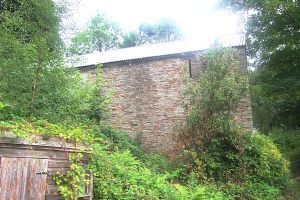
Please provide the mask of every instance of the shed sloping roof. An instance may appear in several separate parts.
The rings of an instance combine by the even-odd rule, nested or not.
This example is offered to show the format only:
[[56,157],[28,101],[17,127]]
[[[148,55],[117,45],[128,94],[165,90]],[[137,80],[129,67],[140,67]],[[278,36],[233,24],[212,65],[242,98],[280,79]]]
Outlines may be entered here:
[[[204,50],[209,48],[211,44],[210,45],[209,41],[206,42],[194,40],[192,41],[180,41],[164,43],[148,45],[127,48],[107,51],[103,52],[96,52],[88,54],[77,56],[72,58],[67,61],[73,66],[78,67],[88,66],[103,63],[101,64],[107,63],[139,59],[155,57],[160,56],[172,55],[184,53],[193,52]],[[245,36],[241,34],[239,35],[234,35],[222,37],[217,40],[222,46],[226,47],[237,46],[241,46],[245,45]]]

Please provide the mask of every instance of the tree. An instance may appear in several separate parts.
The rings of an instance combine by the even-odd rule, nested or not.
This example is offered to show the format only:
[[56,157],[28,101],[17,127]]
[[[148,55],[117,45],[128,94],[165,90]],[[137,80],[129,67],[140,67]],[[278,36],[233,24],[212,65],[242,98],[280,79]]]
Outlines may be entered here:
[[[285,1],[269,0],[223,0],[221,5],[234,10],[238,10],[249,11],[246,25],[248,50],[249,56],[256,59],[256,72],[252,82],[256,87],[262,88],[256,91],[257,101],[255,105],[260,105],[272,110],[272,112],[264,112],[268,115],[257,115],[259,122],[262,116],[264,120],[269,118],[267,127],[271,127],[275,124],[284,124],[291,127],[299,126],[300,124],[300,43],[300,5],[299,1],[289,0]],[[254,112],[257,110],[254,106]]]
[[162,19],[155,23],[153,24],[143,23],[139,25],[139,31],[137,32],[130,32],[123,38],[123,42],[121,46],[121,47],[125,47],[138,46],[144,44],[158,43],[178,40],[182,38],[182,34],[180,29],[174,20],[168,19]]
[[104,51],[110,49],[117,48],[120,44],[122,37],[122,31],[118,24],[112,21],[107,18],[102,14],[98,14],[91,19],[86,30],[77,33],[73,39],[72,37],[72,43],[70,49],[70,54],[80,54],[89,53],[95,51]]
[[82,84],[80,77],[78,72],[65,68],[62,56],[62,43],[59,34],[59,19],[57,15],[57,6],[50,0],[24,0],[22,1],[4,1],[2,5],[2,10],[0,13],[0,78],[1,82],[0,86],[1,100],[7,105],[0,111],[0,119],[7,119],[15,116],[24,117],[46,118],[50,121],[65,121],[75,119],[83,119],[90,106],[89,102],[92,95],[92,89]]
[[123,38],[123,41],[120,46],[122,48],[124,48],[138,46],[141,44],[141,37],[138,33],[134,31],[129,31],[131,32],[126,33]]
[[2,82],[1,89],[3,92],[3,98],[13,105],[21,104],[26,101],[28,109],[20,110],[21,113],[26,112],[30,115],[33,111],[33,105],[36,99],[36,95],[38,88],[38,82],[41,77],[41,71],[49,67],[48,63],[59,59],[59,52],[62,44],[58,33],[59,21],[58,17],[55,14],[56,8],[52,1],[42,1],[33,0],[29,1],[4,1],[2,5],[3,9],[0,15],[0,52],[1,74],[0,74]]
[[234,121],[234,113],[236,113],[239,103],[246,91],[247,87],[247,77],[244,70],[240,68],[240,63],[237,59],[237,52],[232,49],[220,48],[208,50],[205,55],[206,59],[206,68],[203,74],[196,83],[192,82],[187,82],[187,88],[185,91],[185,96],[190,99],[189,108],[189,112],[187,116],[186,123],[179,128],[179,140],[185,148],[194,150],[198,152],[205,151],[203,150],[207,147],[204,145],[217,135],[225,135],[231,131]]
[[[246,199],[265,198],[265,193],[256,192],[251,194],[251,188],[270,188],[274,191],[282,188],[289,184],[290,174],[288,167],[288,163],[281,155],[279,151],[271,139],[258,133],[250,133],[246,131],[238,124],[234,117],[240,102],[247,92],[247,73],[245,69],[241,69],[240,63],[238,59],[238,52],[233,49],[227,48],[217,48],[208,50],[204,54],[206,59],[203,63],[205,64],[205,69],[199,79],[188,83],[185,94],[189,100],[189,111],[185,121],[177,130],[177,142],[181,155],[177,150],[176,155],[180,155],[176,161],[182,162],[181,168],[184,173],[181,173],[180,180],[190,181],[187,177],[193,176],[194,180],[198,180],[198,184],[209,182],[211,181],[231,187],[235,185],[233,195],[235,199]],[[272,195],[271,199],[277,195]]]

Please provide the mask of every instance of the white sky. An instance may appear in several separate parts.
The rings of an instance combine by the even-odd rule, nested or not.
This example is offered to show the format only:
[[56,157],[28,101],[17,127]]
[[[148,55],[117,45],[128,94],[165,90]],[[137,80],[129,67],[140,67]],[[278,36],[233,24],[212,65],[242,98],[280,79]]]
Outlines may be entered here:
[[240,29],[239,25],[240,23],[239,17],[223,10],[217,9],[216,6],[218,0],[78,0],[69,0],[76,2],[75,9],[72,17],[75,22],[76,27],[83,27],[88,21],[90,17],[94,16],[98,12],[102,12],[110,19],[119,23],[124,30],[137,30],[138,25],[143,22],[153,23],[160,19],[165,17],[174,19],[183,31],[187,39],[195,39],[210,40],[213,38],[224,35],[236,34]]

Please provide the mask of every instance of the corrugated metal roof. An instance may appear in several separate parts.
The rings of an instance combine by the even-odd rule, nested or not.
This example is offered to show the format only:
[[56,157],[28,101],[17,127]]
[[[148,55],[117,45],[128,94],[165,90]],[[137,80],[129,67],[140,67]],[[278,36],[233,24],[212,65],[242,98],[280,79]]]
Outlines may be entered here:
[[[102,64],[121,61],[131,60],[161,56],[172,55],[191,52],[199,51],[207,49],[210,47],[212,42],[208,41],[203,41],[194,40],[190,41],[180,41],[147,45],[127,48],[107,51],[103,52],[96,52],[88,54],[73,57],[68,59],[68,65],[79,67],[88,66],[102,63]],[[221,45],[225,47],[236,46],[241,46],[245,45],[245,36],[241,34],[237,35],[225,36],[214,41],[218,41]]]

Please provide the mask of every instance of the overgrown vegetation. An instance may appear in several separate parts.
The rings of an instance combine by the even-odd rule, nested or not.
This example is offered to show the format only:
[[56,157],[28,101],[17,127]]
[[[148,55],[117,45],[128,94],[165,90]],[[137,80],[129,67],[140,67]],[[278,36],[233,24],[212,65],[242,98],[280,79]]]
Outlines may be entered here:
[[213,183],[222,186],[232,197],[240,199],[252,199],[259,198],[272,199],[281,194],[279,191],[289,184],[290,176],[288,167],[288,163],[283,157],[271,139],[258,133],[249,133],[240,126],[234,118],[236,112],[241,98],[245,96],[247,91],[246,71],[241,69],[237,59],[236,52],[230,49],[219,48],[207,52],[206,70],[198,81],[189,85],[186,91],[186,95],[191,99],[190,110],[186,121],[179,129],[178,141],[184,152],[181,157],[183,169],[181,178],[185,183],[187,174],[193,174],[199,183]]
[[[75,125],[52,124],[45,120],[32,121],[24,120],[17,120],[1,123],[0,129],[6,131],[10,130],[13,134],[24,139],[34,141],[37,135],[41,135],[44,139],[57,138],[77,144],[87,144],[91,150],[92,159],[87,168],[94,174],[94,198],[99,199],[229,199],[274,199],[283,195],[282,190],[290,181],[289,176],[288,163],[282,156],[274,144],[269,138],[258,133],[246,133],[233,119],[235,110],[238,105],[240,96],[244,95],[246,79],[240,79],[245,73],[238,68],[238,64],[235,60],[235,52],[230,49],[218,48],[207,53],[207,69],[197,84],[189,85],[186,95],[190,95],[191,101],[190,107],[193,111],[188,116],[186,124],[181,128],[179,138],[181,142],[182,151],[174,164],[161,155],[147,154],[124,133],[107,126],[100,125],[95,121],[87,120],[81,125]],[[85,176],[80,159],[80,154],[75,154],[71,160],[70,168],[66,175],[57,175],[54,180],[58,185],[58,189],[63,199],[76,199],[82,192],[81,184]],[[202,97],[198,94],[207,94]],[[218,78],[218,84],[214,79]],[[201,124],[202,120],[206,124]]]
[[[132,154],[130,149],[139,149],[129,140],[128,136],[121,132],[108,127],[101,127],[94,125],[93,129],[85,126],[74,126],[58,124],[52,124],[45,121],[40,121],[32,122],[21,120],[23,121],[5,122],[1,122],[0,128],[1,132],[5,131],[9,131],[14,135],[33,142],[41,136],[45,139],[55,138],[74,143],[79,146],[83,144],[89,144],[89,148],[91,149],[92,159],[87,169],[93,172],[94,178],[94,195],[95,199],[170,199],[196,199],[210,197],[214,199],[222,199],[226,197],[225,193],[218,190],[215,186],[203,185],[182,185],[172,181],[177,173],[170,170],[169,172],[153,167],[149,170],[150,163],[146,164],[140,160],[149,159],[150,156],[145,154],[141,149],[134,151],[136,155]],[[59,174],[53,178],[58,186],[58,190],[62,198],[70,200],[76,199],[83,191],[82,183],[87,182],[81,161],[81,153],[76,154],[70,154],[70,168],[66,175]],[[167,162],[165,157],[158,155],[154,155],[155,159],[160,161],[151,163],[160,166],[162,161]],[[115,138],[125,138],[115,143]],[[104,133],[99,137],[100,131]]]
[[[186,95],[190,100],[189,105],[190,111],[185,122],[178,130],[178,145],[174,152],[173,160],[158,154],[146,154],[136,142],[130,140],[127,134],[102,123],[108,113],[108,106],[111,95],[105,95],[101,69],[97,70],[97,77],[94,83],[83,83],[77,71],[64,68],[61,55],[62,47],[58,32],[58,24],[57,9],[52,1],[39,0],[17,1],[6,0],[0,3],[0,121],[0,133],[9,132],[16,136],[30,141],[54,138],[80,146],[88,146],[92,157],[91,161],[87,167],[94,175],[94,199],[101,199],[196,199],[284,199],[282,191],[290,183],[289,165],[270,138],[259,133],[247,133],[234,119],[235,113],[241,98],[247,91],[247,82],[246,71],[241,69],[236,57],[236,52],[231,49],[217,48],[206,52],[206,70],[198,81],[188,85]],[[82,192],[82,183],[86,182],[85,170],[81,162],[81,151],[70,156],[70,169],[65,175],[59,174],[53,179],[58,186],[58,191],[62,198],[70,200],[76,199]],[[278,131],[274,131],[272,136],[288,158],[298,157],[298,147],[296,141],[300,140],[296,131],[286,138]],[[291,169],[296,169],[298,165],[294,162]]]
[[[236,11],[236,10],[248,12],[248,16],[246,20],[246,29],[247,33],[248,55],[255,59],[254,67],[256,68],[255,75],[256,76],[254,86],[261,88],[255,91],[254,95],[258,95],[260,104],[257,108],[261,110],[266,109],[265,115],[259,114],[255,116],[258,122],[262,119],[269,118],[268,125],[275,128],[281,124],[291,128],[295,128],[300,125],[300,110],[299,89],[300,61],[299,57],[300,47],[300,42],[299,27],[300,29],[299,1],[289,0],[285,1],[269,0],[221,0],[224,6]],[[257,128],[261,128],[259,125]]]
[[[299,176],[300,167],[299,164],[299,151],[293,141],[299,141],[300,111],[300,100],[299,96],[300,86],[299,82],[300,68],[299,51],[300,53],[300,37],[299,33],[300,25],[300,8],[299,1],[289,0],[285,1],[269,0],[221,0],[222,6],[234,11],[241,11],[247,14],[245,20],[245,30],[247,33],[248,56],[255,60],[253,66],[255,69],[251,74],[250,78],[253,116],[254,126],[259,130],[271,137],[275,142],[283,153],[286,158],[290,159],[292,168],[293,176],[295,177]],[[292,198],[299,199],[299,194]],[[298,182],[298,192],[300,189]]]

